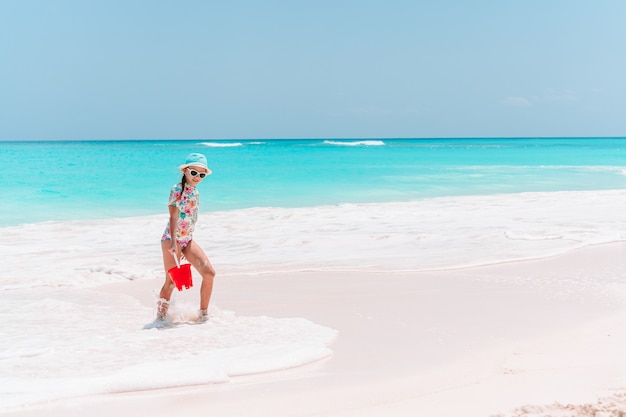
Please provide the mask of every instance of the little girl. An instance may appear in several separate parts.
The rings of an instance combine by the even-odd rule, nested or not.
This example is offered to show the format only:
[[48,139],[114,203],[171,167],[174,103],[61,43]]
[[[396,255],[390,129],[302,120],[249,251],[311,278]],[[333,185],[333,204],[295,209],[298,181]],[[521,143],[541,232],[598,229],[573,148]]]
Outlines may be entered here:
[[208,308],[212,292],[215,271],[207,256],[202,249],[193,239],[193,232],[197,220],[199,204],[199,193],[196,187],[206,176],[213,172],[208,168],[206,156],[198,153],[191,153],[179,168],[183,173],[181,182],[174,185],[171,190],[169,200],[169,221],[162,237],[161,242],[163,261],[165,272],[165,282],[160,292],[160,299],[157,304],[157,321],[166,321],[168,307],[172,292],[175,286],[167,271],[176,266],[175,255],[179,260],[182,254],[202,276],[202,282],[200,290],[200,301],[199,322],[208,321]]

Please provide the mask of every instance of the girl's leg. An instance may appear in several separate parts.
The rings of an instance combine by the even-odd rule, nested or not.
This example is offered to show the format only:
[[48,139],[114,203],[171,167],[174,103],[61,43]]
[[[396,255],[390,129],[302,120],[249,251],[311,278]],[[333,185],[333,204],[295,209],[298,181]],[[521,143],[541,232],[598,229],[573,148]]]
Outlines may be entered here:
[[157,306],[157,319],[165,319],[171,296],[175,286],[167,271],[176,266],[174,258],[168,250],[171,242],[166,240],[161,242],[163,261],[165,276],[165,281],[160,293],[160,299]]
[[207,310],[208,308],[212,292],[214,279],[216,273],[212,265],[207,256],[198,244],[197,244],[192,239],[183,252],[184,256],[201,275],[202,277],[202,283],[200,291],[200,310]]

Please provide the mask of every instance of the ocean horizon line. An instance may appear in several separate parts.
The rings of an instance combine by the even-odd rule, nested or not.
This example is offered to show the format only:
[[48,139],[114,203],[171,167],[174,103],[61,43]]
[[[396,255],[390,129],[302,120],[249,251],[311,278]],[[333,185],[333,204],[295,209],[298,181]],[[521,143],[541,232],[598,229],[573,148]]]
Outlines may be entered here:
[[37,143],[72,142],[76,143],[89,142],[148,142],[153,141],[164,142],[173,141],[182,142],[205,141],[220,141],[235,142],[239,141],[248,142],[264,140],[271,141],[311,141],[322,140],[343,141],[366,140],[388,140],[392,141],[415,140],[477,140],[481,139],[490,140],[547,140],[570,139],[579,139],[583,140],[594,139],[626,139],[626,135],[620,135],[616,136],[485,136],[431,137],[387,137],[375,136],[353,137],[288,137],[274,138],[268,137],[246,138],[124,138],[126,139],[116,138],[68,139],[37,139],[33,138],[25,139],[0,139],[0,143],[23,143],[28,142]]

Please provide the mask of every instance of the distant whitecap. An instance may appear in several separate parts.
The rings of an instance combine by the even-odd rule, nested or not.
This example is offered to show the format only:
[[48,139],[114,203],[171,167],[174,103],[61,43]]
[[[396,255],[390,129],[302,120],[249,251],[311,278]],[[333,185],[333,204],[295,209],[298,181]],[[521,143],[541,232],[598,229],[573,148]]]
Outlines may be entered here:
[[329,145],[344,146],[384,146],[385,144],[383,141],[377,140],[350,141],[338,141],[326,140],[322,143]]
[[203,142],[199,144],[207,147],[239,147],[243,146],[243,144],[239,142],[227,142],[229,143],[221,142]]

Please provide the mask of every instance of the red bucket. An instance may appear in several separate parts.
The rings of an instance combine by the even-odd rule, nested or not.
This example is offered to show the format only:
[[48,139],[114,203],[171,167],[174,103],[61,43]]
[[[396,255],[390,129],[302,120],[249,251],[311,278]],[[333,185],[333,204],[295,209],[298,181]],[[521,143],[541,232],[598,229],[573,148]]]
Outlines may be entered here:
[[176,266],[168,270],[168,272],[177,289],[181,292],[184,286],[187,290],[192,287],[192,282],[191,265],[187,263],[188,264],[181,264],[180,267]]

